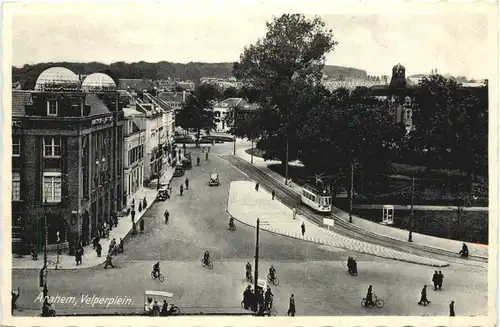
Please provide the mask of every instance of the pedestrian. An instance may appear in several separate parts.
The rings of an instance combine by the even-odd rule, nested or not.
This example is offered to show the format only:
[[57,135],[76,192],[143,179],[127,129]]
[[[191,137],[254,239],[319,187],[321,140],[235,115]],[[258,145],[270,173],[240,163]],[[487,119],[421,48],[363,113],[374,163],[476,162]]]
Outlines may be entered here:
[[139,201],[138,210],[139,213],[142,212],[142,203],[140,202]]
[[11,315],[13,315],[14,310],[17,309],[16,303],[20,295],[20,289],[18,286],[17,291],[17,293],[16,294],[13,290],[11,293]]
[[144,229],[144,219],[141,219],[140,222],[140,232],[143,233]]
[[451,301],[449,305],[450,317],[455,316],[454,303],[454,301]]
[[95,249],[97,253],[97,256],[100,257],[101,257],[102,247],[100,243],[98,242],[96,245]]
[[135,218],[135,210],[132,210],[131,214],[132,222],[134,222]]
[[169,217],[169,213],[166,209],[164,214],[165,220],[165,224],[168,224]]
[[304,238],[305,230],[305,223],[303,222],[301,226],[302,235]]
[[294,208],[292,210],[293,219],[295,220],[296,218],[297,210],[298,209]]
[[115,227],[116,228],[118,224],[118,217],[116,211],[113,216]]
[[439,284],[438,280],[439,278],[438,271],[435,271],[434,275],[433,273],[432,281],[434,286],[434,290],[437,290]]
[[291,296],[289,302],[289,308],[287,312],[287,315],[290,316],[295,316],[296,309],[295,304],[294,294],[291,294]]
[[33,243],[31,246],[31,252],[32,260],[35,260],[36,261],[38,257],[38,256],[35,245]]
[[143,209],[145,210],[148,204],[146,197],[144,197],[143,200]]
[[259,189],[259,184],[257,181],[255,185],[255,190],[258,191]]
[[76,265],[78,266],[81,261],[81,256],[80,249],[77,249],[76,254],[75,252],[75,257]]
[[421,298],[419,302],[418,303],[419,305],[423,305],[426,306],[426,305],[431,303],[432,302],[427,299],[426,285],[425,284],[421,292]]
[[124,252],[124,245],[123,238],[120,238],[119,248],[119,252],[122,253]]
[[107,267],[110,266],[112,267],[110,268],[115,268],[115,267],[112,263],[112,258],[111,253],[108,252],[106,259],[106,262],[104,268],[105,269],[109,268]]
[[272,193],[272,200],[274,200],[275,196],[275,191],[273,188]]
[[290,177],[288,180],[288,186],[291,187],[292,187],[292,180]]
[[135,199],[132,199],[132,203],[131,206],[133,212],[135,209]]
[[441,271],[439,271],[438,276],[438,284],[439,290],[441,290],[443,282],[444,277]]
[[134,221],[133,224],[132,233],[133,235],[137,234],[137,231],[136,224]]
[[205,158],[207,162],[208,160],[208,153],[209,152],[205,153]]

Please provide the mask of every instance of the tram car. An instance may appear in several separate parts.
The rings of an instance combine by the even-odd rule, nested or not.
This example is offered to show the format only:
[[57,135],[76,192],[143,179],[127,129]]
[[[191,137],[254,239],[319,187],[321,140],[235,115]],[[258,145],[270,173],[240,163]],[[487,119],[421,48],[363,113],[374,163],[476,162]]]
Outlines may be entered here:
[[322,213],[330,213],[332,210],[332,194],[329,190],[316,186],[309,184],[305,184],[302,188],[301,198],[301,202],[310,207],[316,211]]

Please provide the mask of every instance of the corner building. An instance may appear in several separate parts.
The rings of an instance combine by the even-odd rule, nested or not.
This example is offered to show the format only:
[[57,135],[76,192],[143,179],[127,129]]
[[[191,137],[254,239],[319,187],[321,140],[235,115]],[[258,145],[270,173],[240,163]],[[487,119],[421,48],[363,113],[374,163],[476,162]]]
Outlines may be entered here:
[[[34,91],[13,91],[12,130],[12,196],[13,252],[27,252],[29,244],[35,244],[40,251],[48,240],[48,249],[68,248],[71,255],[79,241],[87,245],[96,233],[101,222],[108,221],[112,214],[123,207],[122,175],[123,171],[123,130],[124,118],[115,84],[109,76],[99,73],[88,75],[81,84],[77,75],[65,68],[55,67],[46,70],[38,77]],[[47,235],[45,235],[45,218],[47,223]]]

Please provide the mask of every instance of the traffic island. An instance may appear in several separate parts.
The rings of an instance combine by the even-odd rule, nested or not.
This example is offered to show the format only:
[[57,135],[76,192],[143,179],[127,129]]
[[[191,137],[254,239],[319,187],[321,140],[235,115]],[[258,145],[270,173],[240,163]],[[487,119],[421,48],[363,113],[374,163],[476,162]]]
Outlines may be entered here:
[[[256,227],[256,219],[260,218],[260,228],[269,232],[305,241],[344,249],[394,260],[435,267],[446,267],[450,265],[447,262],[414,255],[397,251],[381,246],[360,241],[343,236],[331,231],[326,230],[307,220],[307,218],[299,214],[294,217],[292,210],[279,201],[276,197],[273,199],[272,194],[262,188],[256,188],[256,183],[249,181],[234,181],[230,183],[227,211],[235,220],[252,227]],[[304,232],[302,232],[302,225],[304,225]]]

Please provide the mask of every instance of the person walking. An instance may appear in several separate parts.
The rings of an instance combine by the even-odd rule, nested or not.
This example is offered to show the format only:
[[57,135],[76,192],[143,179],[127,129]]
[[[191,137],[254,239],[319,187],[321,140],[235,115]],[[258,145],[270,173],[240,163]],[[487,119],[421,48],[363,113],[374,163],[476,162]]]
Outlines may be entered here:
[[14,310],[18,308],[17,307],[16,303],[20,295],[20,289],[18,286],[17,291],[17,293],[16,294],[13,290],[11,293],[11,315],[13,315]]
[[258,191],[259,189],[259,185],[258,181],[255,185],[255,190]]
[[165,224],[168,224],[169,217],[169,213],[166,209],[164,213],[165,220]]
[[138,210],[139,213],[142,212],[142,203],[140,202],[139,201]]
[[419,302],[417,303],[420,305],[422,305],[426,306],[426,305],[431,303],[432,302],[428,300],[427,297],[426,285],[425,284],[421,292],[421,297]]
[[434,290],[437,290],[439,283],[438,281],[439,279],[438,271],[435,271],[434,275],[433,273],[432,281],[434,286]]
[[143,233],[144,229],[144,219],[141,219],[140,224],[140,232]]
[[295,316],[296,309],[295,302],[294,294],[291,294],[291,296],[289,302],[289,308],[287,312],[287,315],[290,316]]
[[100,243],[98,241],[95,248],[98,258],[99,257],[101,257],[102,247]]
[[454,303],[454,301],[451,301],[449,305],[449,307],[450,317],[455,316]]
[[438,276],[438,286],[439,290],[441,290],[443,282],[444,277],[441,271],[439,271]]
[[131,212],[131,217],[133,223],[135,220],[135,211],[133,208]]
[[272,193],[272,200],[274,200],[275,196],[275,191],[273,188]]
[[293,219],[295,220],[296,219],[297,209],[294,207],[292,210]]
[[304,221],[301,226],[302,237],[303,235],[303,238],[306,230]]

